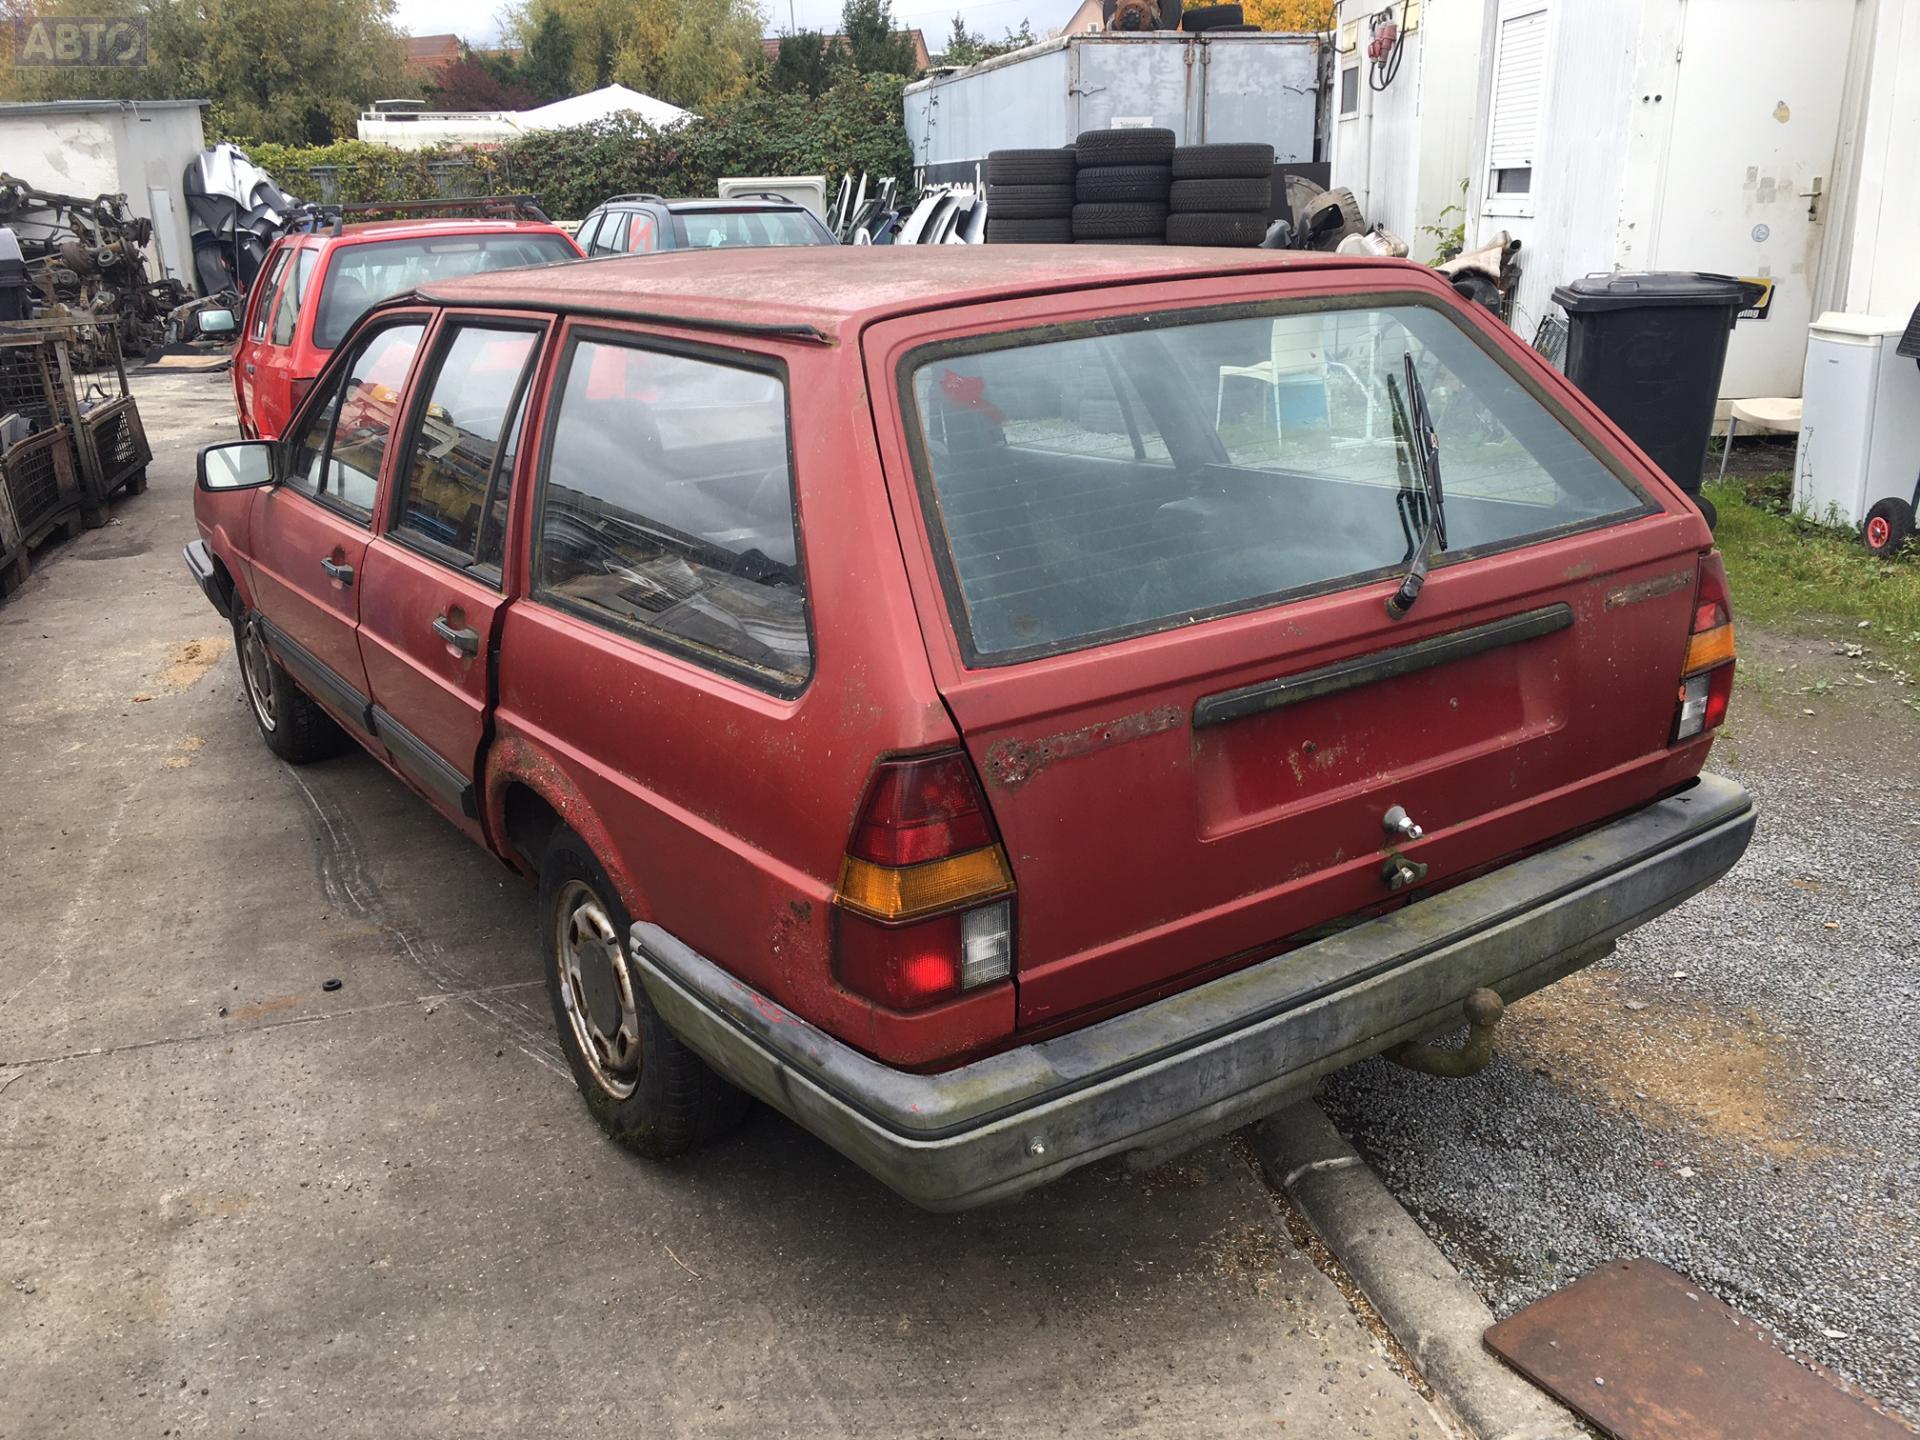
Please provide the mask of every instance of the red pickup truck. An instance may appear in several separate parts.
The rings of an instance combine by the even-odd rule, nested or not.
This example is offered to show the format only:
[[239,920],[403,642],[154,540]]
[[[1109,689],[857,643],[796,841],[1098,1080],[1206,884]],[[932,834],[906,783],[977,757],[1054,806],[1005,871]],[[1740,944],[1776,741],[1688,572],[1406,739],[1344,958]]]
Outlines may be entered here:
[[201,452],[190,570],[235,628],[246,694],[266,743],[294,764],[358,743],[541,892],[541,952],[561,1041],[592,1113],[623,1141],[654,1155],[700,1144],[758,1095],[924,1206],[958,1209],[1017,1192],[1110,1153],[1164,1154],[1288,1103],[1329,1070],[1441,1029],[1479,986],[1511,1000],[1560,978],[1727,871],[1755,823],[1744,791],[1701,770],[1729,697],[1735,650],[1724,573],[1700,514],[1601,413],[1495,321],[1418,265],[1275,252],[942,247],[670,255],[479,275],[429,285],[374,308],[344,341],[280,442],[226,442]]

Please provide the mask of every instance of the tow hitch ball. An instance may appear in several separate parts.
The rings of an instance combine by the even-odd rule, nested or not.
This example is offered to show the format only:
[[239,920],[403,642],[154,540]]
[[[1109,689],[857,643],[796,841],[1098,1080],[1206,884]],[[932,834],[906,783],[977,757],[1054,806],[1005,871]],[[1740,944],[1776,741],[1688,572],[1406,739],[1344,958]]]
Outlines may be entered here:
[[1385,1051],[1386,1058],[1399,1065],[1422,1073],[1445,1078],[1466,1078],[1479,1073],[1491,1059],[1494,1033],[1504,1011],[1504,1002],[1494,990],[1482,987],[1474,990],[1465,998],[1462,1009],[1469,1026],[1469,1032],[1465,1045],[1458,1049],[1438,1049],[1416,1041],[1408,1041]]

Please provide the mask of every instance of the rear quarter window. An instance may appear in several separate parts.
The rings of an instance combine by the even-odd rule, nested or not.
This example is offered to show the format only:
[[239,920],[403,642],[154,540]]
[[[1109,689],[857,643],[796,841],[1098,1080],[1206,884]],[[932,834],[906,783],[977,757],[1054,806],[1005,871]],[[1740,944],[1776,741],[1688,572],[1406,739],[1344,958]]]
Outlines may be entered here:
[[1435,565],[1645,513],[1649,503],[1437,305],[1370,298],[1364,305],[1279,306],[1264,314],[1105,322],[1099,334],[1015,333],[915,352],[902,364],[903,407],[957,630],[974,663],[1002,663],[1379,579],[1411,560],[1422,514],[1411,451],[1395,402],[1411,354],[1432,409],[1443,473],[1448,546]]
[[535,597],[754,683],[783,693],[799,689],[811,674],[812,654],[790,466],[785,375],[609,339],[583,338],[572,345],[556,383],[534,535],[533,573]]

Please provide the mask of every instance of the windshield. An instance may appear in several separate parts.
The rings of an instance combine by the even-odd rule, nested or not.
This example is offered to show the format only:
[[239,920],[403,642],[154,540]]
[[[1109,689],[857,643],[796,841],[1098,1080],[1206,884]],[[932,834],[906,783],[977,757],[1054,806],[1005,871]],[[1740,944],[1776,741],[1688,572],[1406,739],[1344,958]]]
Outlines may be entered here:
[[795,210],[754,210],[726,211],[704,210],[673,213],[673,221],[681,246],[692,248],[799,246],[832,243],[831,235],[808,213]]
[[478,272],[560,262],[580,258],[563,236],[541,233],[500,233],[439,238],[417,238],[339,246],[335,251],[325,279],[314,328],[314,344],[321,349],[332,349],[366,310],[379,301],[427,283]]
[[1421,375],[1445,472],[1447,557],[1643,511],[1643,501],[1441,309],[1413,305],[1288,311],[1249,318],[1147,326],[1086,338],[995,337],[992,349],[911,360],[910,423],[919,429],[931,521],[960,600],[955,619],[973,656],[994,660],[1063,649],[1403,571],[1417,551],[1424,520],[1415,460],[1393,415],[1392,396],[1411,354]]

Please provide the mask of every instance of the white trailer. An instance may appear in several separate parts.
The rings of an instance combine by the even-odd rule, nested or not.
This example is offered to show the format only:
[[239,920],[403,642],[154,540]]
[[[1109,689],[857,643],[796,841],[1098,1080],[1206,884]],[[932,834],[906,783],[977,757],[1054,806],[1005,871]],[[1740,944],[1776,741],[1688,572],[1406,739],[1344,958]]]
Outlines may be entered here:
[[905,123],[922,184],[970,183],[992,149],[1064,146],[1085,130],[1130,126],[1171,128],[1179,143],[1270,142],[1281,165],[1307,165],[1323,159],[1323,37],[1310,34],[1212,34],[1165,31],[1067,35],[972,66],[915,82],[904,91]]

